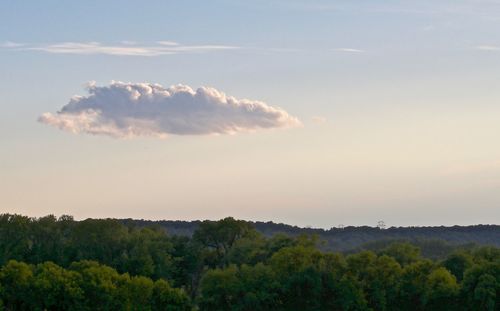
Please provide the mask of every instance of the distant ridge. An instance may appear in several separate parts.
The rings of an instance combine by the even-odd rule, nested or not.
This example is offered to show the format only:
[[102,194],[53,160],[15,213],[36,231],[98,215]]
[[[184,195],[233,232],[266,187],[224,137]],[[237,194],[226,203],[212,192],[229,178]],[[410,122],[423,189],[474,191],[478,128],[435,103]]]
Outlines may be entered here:
[[[344,252],[363,249],[365,245],[372,246],[374,242],[395,241],[393,240],[419,242],[433,240],[438,248],[436,241],[447,242],[440,247],[445,247],[450,244],[455,246],[469,244],[490,245],[500,247],[500,225],[445,226],[401,227],[392,227],[385,229],[367,226],[347,226],[343,228],[332,228],[327,230],[318,228],[304,228],[280,223],[255,221],[250,221],[256,230],[267,236],[282,234],[293,236],[304,234],[315,234],[326,243],[321,247],[327,250],[340,251]],[[202,221],[184,221],[164,220],[158,221],[126,219],[121,220],[125,225],[148,226],[154,225],[160,226],[173,235],[191,236]]]

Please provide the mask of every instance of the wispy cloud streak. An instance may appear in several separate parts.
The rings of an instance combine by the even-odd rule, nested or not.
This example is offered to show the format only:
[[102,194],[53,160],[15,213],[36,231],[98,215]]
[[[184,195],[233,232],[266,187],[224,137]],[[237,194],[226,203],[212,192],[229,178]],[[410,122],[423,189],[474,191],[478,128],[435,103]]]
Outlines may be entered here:
[[475,49],[483,51],[496,51],[500,52],[500,46],[484,45],[478,45],[480,46],[476,46]]
[[360,49],[352,48],[334,48],[333,51],[339,52],[356,53],[364,53],[365,51]]
[[300,47],[260,47],[207,44],[201,45],[191,45],[183,44],[173,41],[159,41],[149,44],[142,44],[134,41],[124,40],[118,43],[112,44],[106,44],[99,42],[64,42],[44,44],[21,43],[17,42],[7,41],[0,45],[0,49],[15,51],[31,51],[48,53],[53,54],[85,55],[131,56],[150,57],[178,54],[189,54],[228,51],[256,52],[279,53],[301,53],[334,52],[358,54],[364,53],[367,51],[358,48],[346,47],[328,48]]
[[66,42],[47,44],[26,44],[11,42],[7,42],[2,45],[3,48],[26,51],[38,51],[56,54],[97,55],[95,54],[118,56],[138,56],[149,57],[185,53],[197,53],[215,51],[234,50],[240,47],[225,45],[185,45],[171,41],[159,41],[154,44],[146,45],[140,44],[130,41],[123,41],[118,44],[105,44],[98,42]]

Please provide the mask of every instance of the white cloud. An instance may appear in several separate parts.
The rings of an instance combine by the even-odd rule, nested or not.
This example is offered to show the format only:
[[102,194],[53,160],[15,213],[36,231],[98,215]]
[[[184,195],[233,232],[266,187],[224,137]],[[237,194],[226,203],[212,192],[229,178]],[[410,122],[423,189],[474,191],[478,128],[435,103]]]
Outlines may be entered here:
[[124,40],[119,42],[122,44],[125,45],[134,45],[138,44],[138,42],[129,40]]
[[[0,48],[17,51],[34,51],[55,54],[92,55],[131,56],[153,57],[167,55],[186,53],[205,53],[209,52],[238,50],[243,51],[258,51],[284,53],[294,52],[303,53],[318,51],[318,49],[310,48],[296,48],[262,47],[238,46],[209,44],[201,45],[189,45],[183,44],[173,41],[159,41],[149,44],[145,44],[134,41],[124,40],[118,43],[112,44],[106,44],[99,42],[64,42],[40,44],[21,43],[8,41],[0,44]],[[328,48],[325,50],[346,53],[353,53],[357,54],[366,52],[365,50],[354,48],[343,47],[339,48]]]
[[18,48],[24,46],[24,44],[14,42],[10,41],[7,41],[5,42],[1,44],[0,43],[0,47],[5,48]]
[[161,45],[172,46],[178,46],[179,44],[179,43],[172,41],[157,41],[157,43]]
[[170,134],[185,135],[233,134],[263,129],[300,126],[300,122],[296,117],[291,116],[283,109],[270,106],[263,102],[245,99],[237,99],[227,95],[213,88],[201,87],[196,90],[184,85],[178,85],[165,88],[158,84],[113,82],[108,86],[100,87],[91,82],[87,88],[90,95],[86,96],[75,96],[57,114],[45,113],[38,118],[39,122],[57,127],[62,130],[74,133],[85,133],[99,135],[105,135],[117,138],[127,138],[139,136],[150,136],[163,138]]
[[121,43],[113,45],[98,43],[100,42],[65,42],[39,45],[8,42],[1,47],[19,50],[34,51],[39,51],[58,54],[74,54],[93,55],[97,54],[125,56],[157,56],[193,52],[206,52],[219,50],[233,50],[240,47],[223,45],[183,45],[176,42],[168,41],[159,41],[151,45],[145,45],[130,41],[122,41]]
[[365,52],[364,50],[352,48],[334,48],[333,51],[342,52],[357,53],[361,53]]
[[476,46],[475,49],[485,51],[500,51],[500,46],[484,45],[479,45],[481,46]]

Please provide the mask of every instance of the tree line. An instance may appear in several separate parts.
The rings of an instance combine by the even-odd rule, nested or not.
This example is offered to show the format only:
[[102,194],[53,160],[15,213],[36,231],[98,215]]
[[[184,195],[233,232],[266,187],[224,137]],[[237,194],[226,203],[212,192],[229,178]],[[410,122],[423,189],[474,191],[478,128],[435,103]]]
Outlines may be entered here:
[[257,232],[250,223],[232,218],[201,222],[191,237],[170,235],[160,226],[140,227],[111,219],[89,219],[77,222],[71,216],[32,218],[20,215],[2,214],[0,220],[0,309],[15,310],[442,310],[499,310],[500,270],[500,249],[495,247],[479,247],[455,250],[442,260],[432,260],[421,257],[419,248],[409,243],[392,243],[373,251],[361,251],[349,254],[321,251],[321,240],[313,235],[288,236],[281,234],[267,237]]
[[[409,241],[413,244],[418,244],[424,254],[437,258],[443,253],[435,248],[442,248],[449,249],[474,244],[500,246],[500,225],[443,226],[403,227],[389,227],[383,230],[379,227],[363,226],[341,226],[328,229],[301,227],[280,223],[255,221],[257,222],[249,222],[257,231],[268,237],[281,233],[291,236],[298,236],[303,234],[318,235],[323,242],[321,249],[325,251],[335,251],[350,252],[362,249],[368,244],[377,243],[381,241],[389,242],[394,241]],[[140,226],[150,226],[154,225],[162,227],[172,234],[178,235],[191,236],[202,221],[184,221],[162,220],[158,221],[129,219],[122,219],[121,222],[127,225],[132,224]]]

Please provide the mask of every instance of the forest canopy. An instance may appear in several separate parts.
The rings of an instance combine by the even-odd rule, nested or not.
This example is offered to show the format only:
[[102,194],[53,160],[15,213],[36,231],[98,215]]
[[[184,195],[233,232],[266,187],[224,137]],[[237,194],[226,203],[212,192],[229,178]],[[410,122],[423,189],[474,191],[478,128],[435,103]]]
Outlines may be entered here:
[[13,310],[290,310],[443,310],[443,305],[448,310],[498,310],[500,283],[500,249],[494,246],[451,246],[437,256],[422,255],[420,245],[438,245],[436,241],[404,242],[374,242],[355,251],[345,252],[325,250],[318,235],[309,234],[297,235],[276,234],[269,236],[258,232],[252,223],[228,217],[218,221],[201,221],[191,236],[171,235],[159,225],[144,226],[112,219],[91,219],[76,221],[70,216],[32,218],[20,215],[2,214],[0,220],[0,309]]

